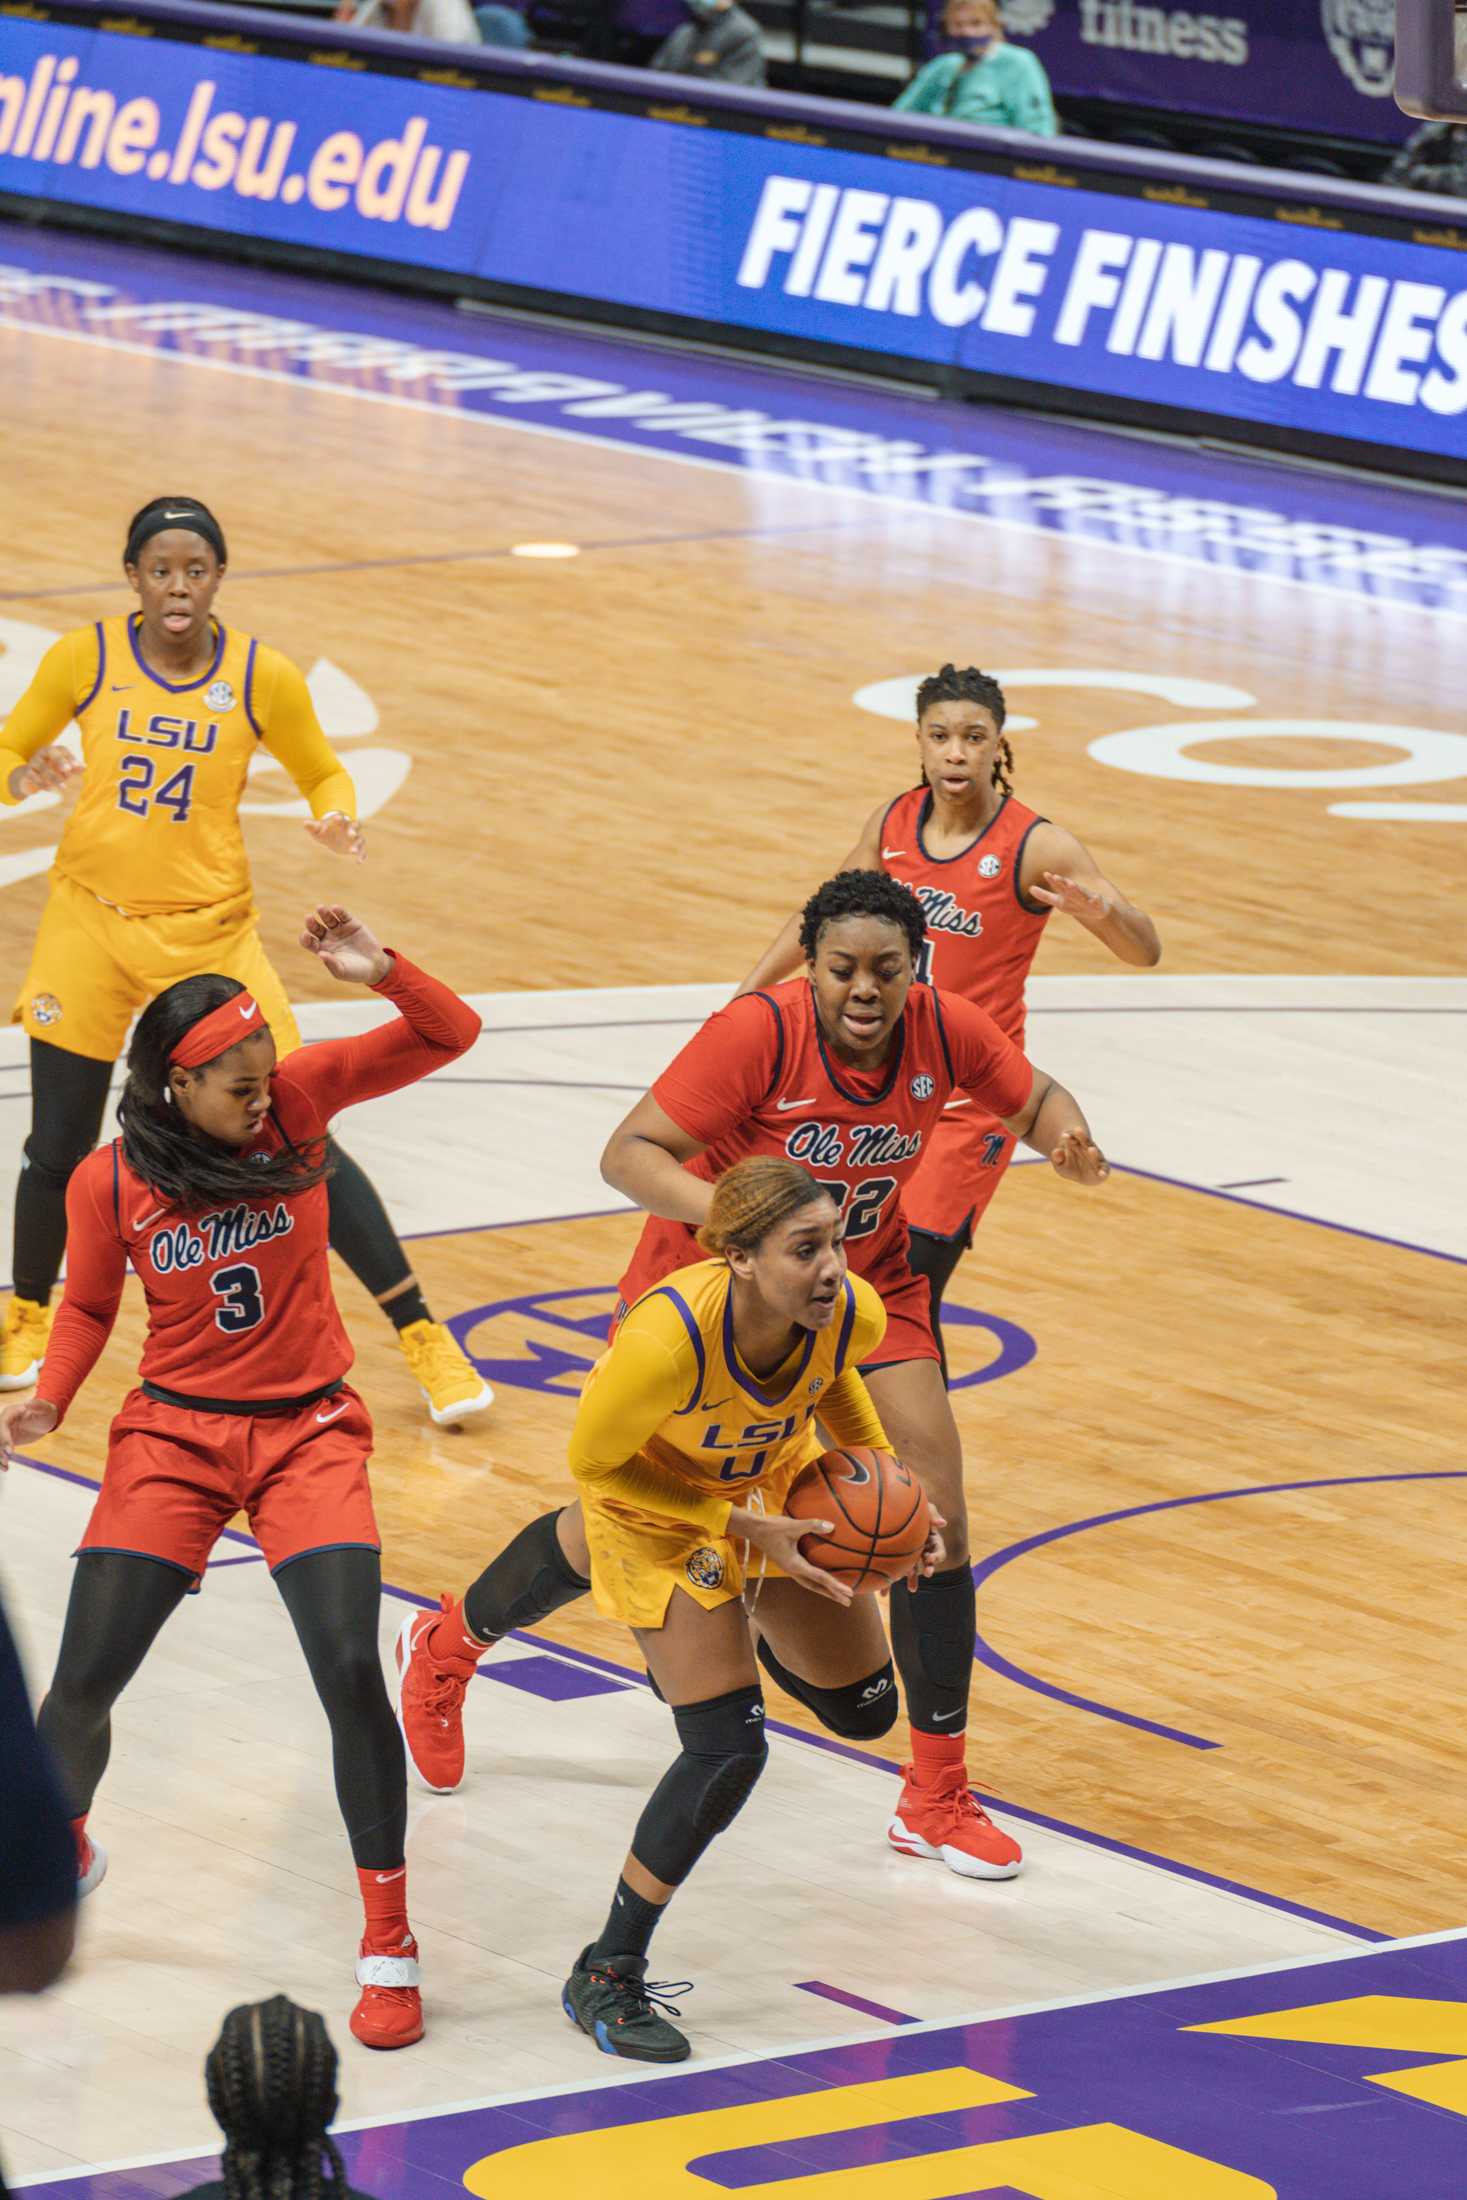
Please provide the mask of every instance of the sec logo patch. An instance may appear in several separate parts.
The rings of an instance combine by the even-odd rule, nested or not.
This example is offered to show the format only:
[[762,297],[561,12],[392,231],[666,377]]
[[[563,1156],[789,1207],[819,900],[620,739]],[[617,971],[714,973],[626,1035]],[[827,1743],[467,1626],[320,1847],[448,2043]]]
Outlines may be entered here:
[[236,696],[231,684],[226,680],[220,679],[211,684],[205,695],[205,701],[209,709],[222,712],[232,710],[236,703]]
[[49,1026],[61,1020],[63,1013],[62,1005],[54,995],[43,993],[32,997],[29,1005],[31,1014],[35,1021],[44,1026]]
[[990,878],[997,876],[1001,868],[1001,861],[996,855],[987,854],[980,858],[977,868],[980,876]]
[[935,1090],[935,1081],[930,1075],[922,1074],[911,1079],[909,1090],[912,1097],[920,1101],[931,1098]]
[[719,1552],[711,1547],[701,1547],[690,1554],[686,1562],[686,1571],[689,1579],[695,1586],[706,1589],[717,1589],[723,1584],[725,1573],[724,1561]]

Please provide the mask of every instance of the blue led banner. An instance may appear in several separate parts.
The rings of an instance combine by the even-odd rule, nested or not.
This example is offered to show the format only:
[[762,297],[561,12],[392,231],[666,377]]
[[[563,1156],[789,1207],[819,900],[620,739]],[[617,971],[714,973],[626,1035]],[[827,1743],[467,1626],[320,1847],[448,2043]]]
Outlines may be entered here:
[[295,57],[240,51],[237,37],[185,42],[162,15],[94,28],[30,11],[0,17],[0,191],[430,270],[562,302],[590,301],[712,331],[797,340],[933,373],[946,369],[1110,402],[1467,459],[1467,235],[1428,209],[1413,233],[1388,199],[1380,220],[1270,197],[1266,179],[1223,204],[1183,183],[1066,168],[1062,145],[998,168],[969,167],[917,139],[850,150],[710,112],[617,106],[500,90],[442,68],[377,74],[354,52]]

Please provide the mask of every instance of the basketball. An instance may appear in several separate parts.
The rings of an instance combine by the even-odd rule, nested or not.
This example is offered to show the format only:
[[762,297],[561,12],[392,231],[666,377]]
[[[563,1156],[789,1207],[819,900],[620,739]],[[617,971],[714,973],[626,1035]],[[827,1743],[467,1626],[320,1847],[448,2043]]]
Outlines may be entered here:
[[908,1573],[922,1551],[930,1531],[930,1510],[924,1491],[909,1468],[891,1454],[858,1447],[830,1449],[803,1471],[786,1496],[785,1511],[788,1516],[831,1520],[835,1525],[830,1536],[806,1536],[800,1543],[801,1554],[860,1593],[870,1593]]

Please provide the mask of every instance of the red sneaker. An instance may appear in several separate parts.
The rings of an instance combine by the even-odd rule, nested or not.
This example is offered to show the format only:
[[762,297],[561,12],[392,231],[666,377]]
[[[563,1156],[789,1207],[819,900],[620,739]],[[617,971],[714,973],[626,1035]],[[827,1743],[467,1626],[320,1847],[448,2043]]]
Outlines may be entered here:
[[997,1880],[1014,1877],[1022,1867],[1022,1851],[1016,1842],[990,1819],[968,1787],[966,1769],[959,1764],[945,1769],[931,1784],[917,1785],[912,1764],[907,1764],[897,1812],[888,1825],[888,1842],[901,1853],[942,1862],[960,1876]]
[[[395,1652],[399,1683],[396,1711],[410,1765],[421,1783],[434,1793],[451,1793],[461,1784],[465,1769],[462,1702],[475,1668],[464,1659],[441,1664],[428,1657],[426,1639],[440,1617],[440,1612],[410,1612],[401,1626]],[[452,1608],[451,1598],[441,1598],[441,1612]]]
[[361,1943],[354,1976],[362,1991],[349,2019],[351,2032],[361,2042],[372,2049],[393,2050],[418,2042],[424,2036],[417,1943],[409,1931],[393,1948],[373,1949],[366,1938]]
[[97,1888],[105,1877],[108,1866],[108,1853],[83,1832],[77,1840],[77,1892],[79,1898],[87,1896]]

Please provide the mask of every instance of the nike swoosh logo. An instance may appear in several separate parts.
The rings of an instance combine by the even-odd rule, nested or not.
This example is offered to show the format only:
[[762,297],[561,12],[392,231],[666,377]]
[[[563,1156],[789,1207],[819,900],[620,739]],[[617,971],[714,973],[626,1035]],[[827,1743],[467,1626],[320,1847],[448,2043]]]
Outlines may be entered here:
[[140,1231],[167,1211],[166,1207],[160,1206],[145,1216],[135,1220],[132,1226],[135,1230]]
[[346,1411],[349,1401],[344,1402],[327,1412],[318,1412],[315,1416],[316,1422],[323,1425],[333,1420]]
[[391,1872],[378,1872],[374,1874],[375,1883],[382,1885],[392,1883],[405,1877],[405,1866]]
[[941,1713],[933,1713],[934,1723],[953,1723],[965,1716],[965,1710],[959,1710],[949,1714]]
[[169,520],[193,519],[196,515],[191,509],[185,509],[180,511],[165,510],[161,516]]
[[238,1007],[238,1012],[242,1019],[249,1020],[256,1012],[256,1005],[252,1000],[248,1000]]
[[776,1103],[777,1112],[786,1112],[796,1109],[810,1107],[816,1104],[815,1095],[810,1097],[792,1100],[779,1099]]
[[113,683],[111,686],[111,692],[115,693],[122,692],[131,692],[131,683]]
[[883,860],[891,860],[908,852],[904,849],[891,849],[883,846],[881,852]]

